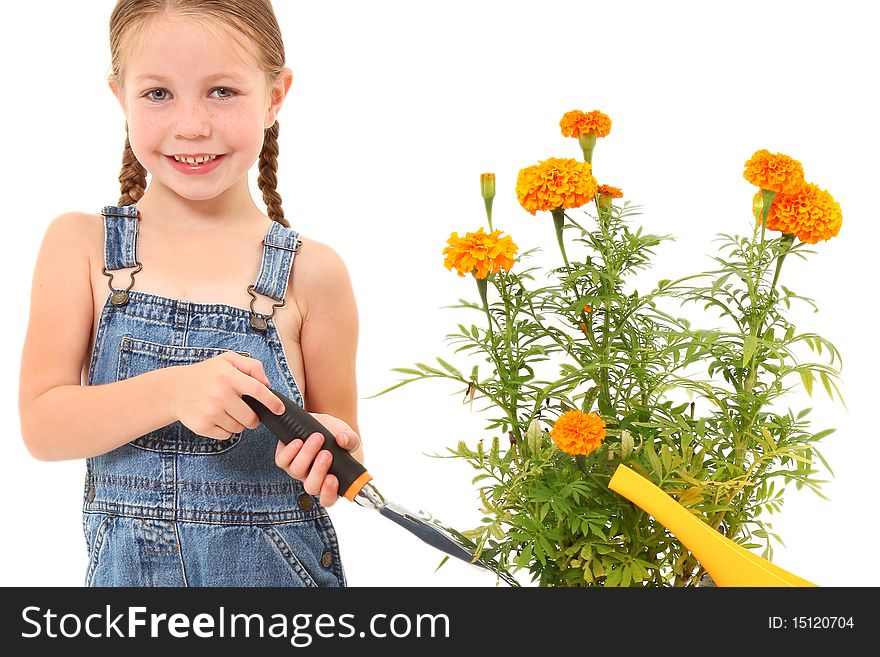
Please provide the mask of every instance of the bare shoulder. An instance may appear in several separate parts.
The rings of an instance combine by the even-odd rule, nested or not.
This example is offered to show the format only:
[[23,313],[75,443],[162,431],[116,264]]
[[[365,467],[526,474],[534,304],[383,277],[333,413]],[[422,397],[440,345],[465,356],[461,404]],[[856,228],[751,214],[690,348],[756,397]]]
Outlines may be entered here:
[[317,306],[327,312],[334,308],[336,312],[343,311],[347,313],[354,312],[354,297],[348,269],[341,255],[331,246],[322,242],[301,236],[302,243],[291,271],[291,283],[294,294],[305,318],[312,317]]
[[58,216],[50,222],[45,232],[43,243],[64,245],[69,249],[73,248],[82,251],[84,255],[93,256],[96,251],[103,243],[103,222],[101,214],[92,214],[80,212],[68,212]]
[[295,258],[292,273],[292,278],[298,292],[297,297],[307,305],[319,300],[324,302],[328,296],[336,296],[347,293],[351,286],[348,269],[341,255],[327,244],[301,235],[302,244]]

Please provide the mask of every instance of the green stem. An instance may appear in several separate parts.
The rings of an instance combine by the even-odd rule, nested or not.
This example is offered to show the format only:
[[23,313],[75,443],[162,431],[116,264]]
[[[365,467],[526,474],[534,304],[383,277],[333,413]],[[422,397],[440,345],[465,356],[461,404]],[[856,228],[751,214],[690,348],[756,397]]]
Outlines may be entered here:
[[765,189],[761,189],[762,210],[761,211],[761,247],[762,251],[765,239],[766,224],[770,209],[777,192]]
[[771,293],[775,289],[780,273],[783,262],[792,245],[796,235],[788,234],[784,234],[780,243],[785,246],[785,249],[777,260],[776,268],[771,286]]
[[[512,324],[510,310],[511,303],[505,303],[505,318],[506,322],[504,335],[505,343],[505,349],[507,356],[508,372],[512,372],[515,377],[519,375],[519,368],[516,363],[512,349],[512,341],[511,328]],[[518,403],[519,399],[516,393],[517,387],[513,387],[510,392],[507,408],[507,413],[517,444],[521,444],[523,439],[522,433],[518,421]],[[505,278],[502,271],[498,274],[501,287],[502,297],[506,300],[512,298],[504,289]]]
[[[566,267],[567,273],[571,273],[571,267],[566,253],[563,234],[563,229],[565,217],[564,211],[561,207],[551,211],[554,223],[554,228],[561,253]],[[588,316],[583,307],[580,311],[581,319],[587,329],[587,336],[595,352],[599,350],[593,332],[591,316]],[[574,280],[572,286],[576,299],[580,299],[581,297]],[[596,383],[602,387],[599,381],[601,377],[601,371],[600,376],[596,379]]]
[[475,278],[479,294],[483,304],[484,310],[487,316],[488,324],[488,331],[490,335],[493,335],[491,314],[490,313],[487,298],[487,278]]
[[493,198],[484,198],[485,207],[488,221],[489,232],[493,232],[492,223],[492,212]]
[[570,273],[570,265],[566,254],[563,236],[563,228],[565,215],[562,207],[551,211],[554,223],[554,226],[558,243],[567,269]]

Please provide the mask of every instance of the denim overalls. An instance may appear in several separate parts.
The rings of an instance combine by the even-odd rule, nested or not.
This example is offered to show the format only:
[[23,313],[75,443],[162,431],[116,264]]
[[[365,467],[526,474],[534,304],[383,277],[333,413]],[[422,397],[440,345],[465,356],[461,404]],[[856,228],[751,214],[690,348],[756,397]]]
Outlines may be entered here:
[[[110,452],[88,459],[84,494],[83,521],[89,557],[85,586],[346,586],[334,526],[317,498],[304,492],[303,485],[274,464],[277,440],[263,424],[221,441],[197,435],[178,421],[145,435]],[[231,349],[260,361],[272,386],[302,406],[304,400],[290,369],[272,316],[228,305],[195,303],[131,290],[140,267],[136,255],[138,216],[136,205],[103,208],[105,270],[111,291],[100,315],[88,377],[88,385],[99,385],[127,379],[161,367],[193,364]],[[298,242],[298,233],[274,221],[263,241],[263,256],[257,281],[247,289],[273,298],[275,307],[282,306]],[[117,272],[116,277],[131,280],[126,289],[112,278],[114,270],[134,268],[130,277]]]

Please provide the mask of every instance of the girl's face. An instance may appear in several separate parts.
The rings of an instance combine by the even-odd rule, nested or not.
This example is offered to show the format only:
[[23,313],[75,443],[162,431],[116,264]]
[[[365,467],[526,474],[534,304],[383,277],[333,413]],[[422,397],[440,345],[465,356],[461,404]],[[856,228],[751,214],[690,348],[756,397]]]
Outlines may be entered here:
[[125,112],[132,150],[139,161],[152,175],[151,184],[165,187],[183,198],[194,201],[213,199],[230,190],[247,190],[247,174],[261,152],[265,129],[272,125],[290,84],[290,74],[287,68],[271,86],[253,55],[238,42],[244,38],[225,29],[211,29],[196,21],[162,15],[150,23],[144,33],[135,37],[125,63],[122,90],[110,83]]

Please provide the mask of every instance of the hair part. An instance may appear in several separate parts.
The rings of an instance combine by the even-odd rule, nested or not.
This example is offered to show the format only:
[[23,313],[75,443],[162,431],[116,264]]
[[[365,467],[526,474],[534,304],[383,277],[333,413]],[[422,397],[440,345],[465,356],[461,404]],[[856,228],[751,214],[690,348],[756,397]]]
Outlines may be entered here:
[[[274,82],[285,66],[285,51],[280,29],[270,0],[118,0],[110,18],[111,77],[121,91],[124,74],[124,64],[127,56],[145,32],[145,27],[160,16],[167,15],[202,21],[207,25],[220,25],[230,30],[233,36],[239,34],[245,37],[243,45],[252,52],[270,83]],[[264,142],[259,158],[259,185],[269,218],[289,228],[281,206],[281,198],[277,190],[278,121],[264,131]],[[144,194],[147,184],[147,171],[135,157],[126,134],[119,180],[121,188],[120,205],[136,203]]]

